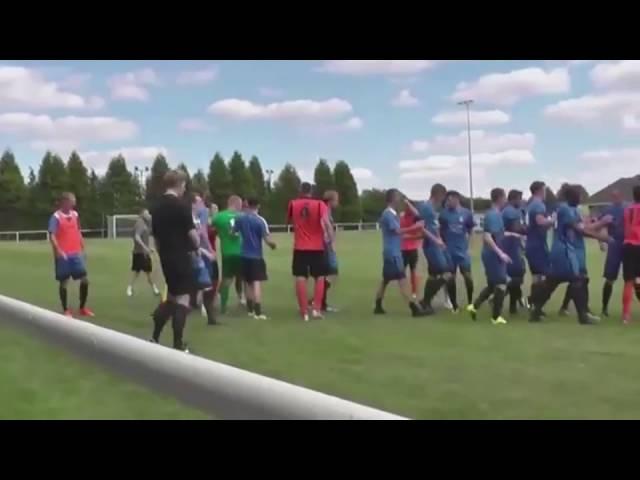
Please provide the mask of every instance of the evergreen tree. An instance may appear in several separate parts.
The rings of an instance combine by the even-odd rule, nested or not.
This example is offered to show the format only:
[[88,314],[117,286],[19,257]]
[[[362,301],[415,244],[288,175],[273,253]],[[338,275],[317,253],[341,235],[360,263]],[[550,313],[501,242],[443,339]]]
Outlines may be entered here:
[[187,177],[186,188],[186,195],[190,195],[193,191],[193,187],[191,177],[188,168],[184,163],[180,163],[176,168],[178,170],[182,170],[180,171],[184,172]]
[[263,170],[259,160],[256,156],[252,156],[250,160],[248,169],[251,180],[254,193],[260,202],[264,202],[266,195],[267,191],[266,187],[266,183]]
[[68,180],[67,171],[64,162],[59,156],[47,151],[41,163],[38,174],[38,178],[35,190],[34,207],[34,214],[38,225],[46,225],[47,217],[57,208],[59,199],[62,193],[68,189]]
[[193,190],[197,192],[206,197],[210,196],[209,195],[209,187],[207,179],[204,173],[201,169],[198,169],[191,179],[192,185]]
[[231,179],[229,171],[223,157],[217,152],[210,163],[208,178],[209,190],[213,202],[217,204],[221,210],[225,209],[227,200],[231,193]]
[[140,207],[139,198],[139,194],[140,186],[138,181],[135,177],[127,168],[125,159],[121,154],[110,161],[105,177],[101,183],[100,194],[100,201],[106,214],[110,215],[117,214],[135,214]]
[[89,194],[89,179],[87,170],[78,154],[73,150],[67,163],[68,189],[76,196],[77,208],[83,218],[85,217],[86,210],[88,206]]
[[160,152],[155,158],[151,168],[151,173],[147,182],[146,189],[146,196],[147,204],[153,204],[164,192],[164,176],[170,169],[167,160]]
[[289,202],[298,196],[300,188],[301,180],[294,166],[287,164],[280,173],[275,183],[273,192],[270,198],[269,206],[268,210],[270,215],[270,221],[276,223],[284,223],[286,220],[286,214]]
[[27,192],[22,174],[13,154],[10,150],[6,150],[0,158],[0,228],[5,229],[13,229],[21,228],[24,221],[22,215]]
[[364,190],[361,196],[362,216],[364,222],[377,222],[386,206],[385,191],[376,189],[372,189],[370,190]]
[[337,191],[340,197],[340,207],[338,210],[337,221],[344,222],[359,222],[361,219],[361,208],[357,185],[348,164],[343,161],[338,161],[334,168],[334,178]]
[[324,193],[328,190],[335,190],[335,185],[334,176],[329,165],[327,161],[321,158],[315,168],[314,175],[315,193],[320,199]]
[[235,150],[229,162],[229,171],[231,179],[231,185],[232,193],[240,196],[245,199],[253,195],[253,191],[252,180],[244,160],[239,152]]

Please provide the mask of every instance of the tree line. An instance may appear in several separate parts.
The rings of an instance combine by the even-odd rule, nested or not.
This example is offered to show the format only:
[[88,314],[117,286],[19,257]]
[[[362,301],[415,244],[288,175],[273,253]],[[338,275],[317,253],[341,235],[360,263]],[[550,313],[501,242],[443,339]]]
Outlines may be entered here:
[[[149,169],[129,169],[123,156],[119,155],[111,159],[104,175],[99,175],[92,169],[88,169],[77,152],[72,152],[66,162],[57,154],[48,152],[44,155],[37,172],[30,168],[26,180],[11,150],[5,150],[0,159],[0,231],[44,229],[61,193],[65,191],[73,191],[77,199],[77,208],[81,216],[83,228],[99,229],[104,227],[106,216],[117,214],[135,214],[144,206],[150,206],[163,192],[162,178],[171,167],[166,157],[158,153]],[[223,210],[230,194],[258,198],[262,206],[262,213],[270,223],[285,223],[288,202],[298,195],[301,180],[294,166],[288,163],[272,181],[273,170],[264,170],[257,156],[252,156],[247,164],[240,152],[235,151],[227,162],[218,152],[213,157],[206,172],[199,168],[192,176],[185,164],[174,166],[188,175],[187,190],[206,195]],[[342,205],[335,214],[335,220],[341,222],[360,222],[363,215],[357,184],[347,163],[339,160],[332,169],[326,160],[320,159],[314,171],[315,194],[321,196],[326,190],[336,190],[340,195]]]

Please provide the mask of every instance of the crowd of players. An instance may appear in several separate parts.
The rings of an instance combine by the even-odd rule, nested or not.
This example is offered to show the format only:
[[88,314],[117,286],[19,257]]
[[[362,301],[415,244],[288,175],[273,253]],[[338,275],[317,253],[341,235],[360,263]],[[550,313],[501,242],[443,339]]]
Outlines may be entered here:
[[[586,325],[597,323],[600,319],[589,308],[589,282],[585,238],[595,238],[607,252],[604,269],[605,280],[602,295],[602,314],[606,317],[614,283],[622,266],[625,283],[623,293],[623,321],[630,323],[630,307],[634,291],[640,301],[640,185],[633,189],[634,204],[624,204],[620,192],[613,192],[611,205],[596,219],[584,219],[580,212],[580,188],[573,185],[562,186],[556,210],[552,212],[545,204],[546,185],[538,180],[530,185],[531,196],[525,204],[521,191],[496,188],[491,191],[491,208],[484,217],[483,242],[481,257],[487,284],[472,301],[474,288],[469,251],[469,239],[475,226],[471,213],[460,205],[460,194],[439,184],[432,186],[430,200],[415,205],[403,198],[399,191],[392,189],[386,192],[387,207],[380,220],[383,239],[383,279],[377,293],[374,314],[385,314],[382,304],[387,285],[396,280],[413,316],[425,316],[433,313],[432,300],[442,288],[446,289],[454,311],[458,311],[455,274],[459,271],[464,279],[468,302],[466,309],[473,320],[477,319],[479,308],[488,300],[491,304],[491,322],[496,325],[508,323],[503,316],[504,299],[509,296],[509,313],[516,314],[520,308],[527,307],[530,311],[529,322],[540,322],[546,315],[543,308],[560,284],[568,284],[560,314],[566,314],[570,301],[574,302],[579,322]],[[421,302],[416,299],[416,266],[420,245],[428,264],[428,275]],[[530,294],[525,297],[522,290],[527,264],[532,277]],[[548,245],[549,230],[553,230],[553,241]],[[409,285],[406,280],[407,267],[412,277]]]
[[[556,211],[550,211],[544,203],[546,186],[537,180],[530,186],[531,196],[525,204],[521,191],[496,188],[491,191],[492,208],[484,215],[482,261],[487,283],[475,299],[469,243],[475,225],[471,212],[461,206],[461,195],[438,184],[432,186],[429,200],[414,205],[395,189],[386,191],[386,207],[379,220],[383,241],[382,280],[376,294],[374,314],[384,315],[383,301],[386,287],[396,281],[414,317],[433,315],[432,299],[443,289],[453,312],[459,311],[456,274],[462,275],[467,295],[466,310],[475,321],[484,302],[491,303],[491,322],[496,325],[507,323],[503,315],[503,302],[508,295],[511,315],[528,306],[531,322],[539,322],[545,315],[543,307],[560,284],[568,283],[562,309],[564,313],[573,300],[580,324],[595,324],[599,319],[590,311],[585,237],[596,238],[607,251],[604,276],[602,314],[607,316],[613,286],[622,264],[624,277],[623,320],[628,323],[633,292],[640,301],[640,185],[633,189],[634,203],[626,206],[616,191],[611,206],[596,220],[583,219],[579,211],[580,191],[576,186],[563,186]],[[149,238],[153,236],[167,290],[153,314],[152,341],[158,342],[164,327],[171,319],[174,349],[186,350],[183,333],[189,311],[202,308],[209,325],[217,325],[216,313],[226,313],[232,283],[251,317],[264,320],[261,284],[268,279],[262,244],[276,248],[267,223],[259,213],[259,201],[231,195],[223,212],[196,193],[185,201],[186,176],[179,171],[169,171],[164,178],[166,191],[149,212],[143,209],[133,231],[132,278],[126,295],[134,295],[134,282],[143,271],[155,295],[161,294],[152,277],[152,249]],[[289,203],[287,218],[295,233],[292,266],[299,312],[303,320],[322,318],[323,312],[331,311],[326,294],[339,273],[335,246],[335,227],[331,212],[339,205],[338,193],[330,191],[321,199],[312,198],[312,184],[302,183],[300,196]],[[67,281],[80,280],[80,316],[94,316],[86,304],[90,286],[84,262],[84,246],[73,194],[65,193],[48,223],[62,308],[66,316],[73,316],[67,304]],[[429,267],[420,302],[418,298],[418,264],[420,247]],[[525,296],[522,289],[527,263],[532,277],[530,294]],[[308,278],[314,279],[312,300],[308,299]],[[554,230],[551,248],[548,243],[548,230]],[[220,239],[220,252],[216,251],[216,239]],[[219,310],[215,305],[219,293]]]

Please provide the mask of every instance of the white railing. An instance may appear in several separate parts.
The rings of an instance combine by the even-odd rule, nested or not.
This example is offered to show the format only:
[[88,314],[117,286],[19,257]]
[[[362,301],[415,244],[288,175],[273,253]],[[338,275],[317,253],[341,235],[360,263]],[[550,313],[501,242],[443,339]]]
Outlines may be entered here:
[[[29,230],[27,231],[4,231],[0,232],[0,241],[11,241],[19,243],[25,241],[36,241],[49,240],[49,232],[46,230]],[[339,223],[336,226],[339,231],[363,231],[378,230],[379,227],[377,223]],[[108,232],[104,229],[86,229],[82,231],[85,238],[106,238]],[[291,233],[294,228],[290,225],[270,225],[270,230],[275,233]],[[131,236],[132,229],[124,229],[120,230],[127,234],[109,238],[122,238]]]
[[23,329],[118,374],[126,376],[157,391],[168,394],[217,418],[226,419],[265,419],[402,420],[402,417],[243,370],[177,351],[82,321],[69,319],[61,315],[11,298],[0,295],[0,322]]
[[[25,241],[36,241],[49,240],[49,232],[46,230],[24,230],[22,231],[4,231],[0,232],[0,241],[12,241],[18,243]],[[83,229],[82,232],[85,238],[104,238],[106,232],[102,229]]]

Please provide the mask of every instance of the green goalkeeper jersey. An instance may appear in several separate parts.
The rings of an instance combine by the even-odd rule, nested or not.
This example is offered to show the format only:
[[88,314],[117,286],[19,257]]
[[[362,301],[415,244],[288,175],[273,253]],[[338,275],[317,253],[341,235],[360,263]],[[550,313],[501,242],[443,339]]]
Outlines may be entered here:
[[241,236],[233,232],[235,221],[239,214],[240,213],[230,210],[224,210],[216,215],[213,220],[212,225],[217,232],[220,239],[222,257],[235,256],[241,256]]

